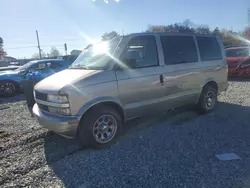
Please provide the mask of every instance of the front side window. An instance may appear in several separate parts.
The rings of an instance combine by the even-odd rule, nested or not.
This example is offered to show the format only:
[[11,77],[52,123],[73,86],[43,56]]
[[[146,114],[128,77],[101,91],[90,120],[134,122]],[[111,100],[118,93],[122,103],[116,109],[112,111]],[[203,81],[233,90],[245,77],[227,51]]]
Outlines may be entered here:
[[47,65],[47,63],[43,62],[42,63],[38,63],[36,66],[36,70],[43,70],[47,68],[48,68]]
[[156,44],[155,37],[153,36],[138,36],[140,37],[135,37],[131,39],[123,52],[120,58],[121,61],[124,62],[127,60],[133,60],[135,63],[134,68],[143,68],[147,67],[158,66],[158,57]]
[[58,62],[48,62],[47,64],[48,68],[52,69],[56,69],[62,67],[62,65]]
[[170,65],[180,64],[187,63],[197,62],[198,60],[197,52],[195,42],[193,37],[191,36],[160,36],[164,55],[165,64]]
[[15,70],[15,71],[19,72],[28,71],[32,69],[34,69],[35,65],[36,65],[37,61],[31,61],[27,63],[20,67]]
[[222,55],[220,46],[216,38],[214,37],[196,37],[200,54],[201,61],[205,61],[218,60],[222,59]]

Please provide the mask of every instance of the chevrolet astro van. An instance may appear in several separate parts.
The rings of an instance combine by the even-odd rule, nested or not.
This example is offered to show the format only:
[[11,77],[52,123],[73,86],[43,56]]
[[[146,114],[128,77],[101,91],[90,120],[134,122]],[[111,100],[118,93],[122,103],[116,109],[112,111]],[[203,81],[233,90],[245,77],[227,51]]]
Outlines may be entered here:
[[35,86],[34,91],[36,103],[33,108],[33,112],[40,124],[40,125],[61,135],[70,138],[77,137],[83,145],[98,148],[104,148],[116,142],[127,120],[153,113],[161,113],[169,109],[189,104],[195,104],[196,110],[200,113],[207,113],[213,110],[216,106],[218,94],[227,89],[228,84],[227,77],[228,70],[226,60],[224,48],[220,38],[212,35],[164,33],[137,33],[117,37],[109,41],[104,41],[87,46],[69,68],[44,79]]

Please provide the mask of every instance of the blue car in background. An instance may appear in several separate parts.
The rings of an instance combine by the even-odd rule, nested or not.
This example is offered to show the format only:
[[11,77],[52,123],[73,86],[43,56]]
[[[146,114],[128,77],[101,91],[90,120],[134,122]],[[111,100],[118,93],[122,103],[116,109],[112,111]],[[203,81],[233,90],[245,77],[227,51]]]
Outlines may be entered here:
[[1,71],[0,74],[0,96],[4,96],[7,97],[15,95],[18,91],[22,89],[22,87],[20,83],[22,79],[24,79],[27,73],[39,71],[42,75],[43,78],[47,77],[55,73],[63,70],[69,67],[72,63],[72,61],[65,60],[61,59],[47,59],[43,60],[37,60],[31,61],[20,67],[14,70],[6,71]]

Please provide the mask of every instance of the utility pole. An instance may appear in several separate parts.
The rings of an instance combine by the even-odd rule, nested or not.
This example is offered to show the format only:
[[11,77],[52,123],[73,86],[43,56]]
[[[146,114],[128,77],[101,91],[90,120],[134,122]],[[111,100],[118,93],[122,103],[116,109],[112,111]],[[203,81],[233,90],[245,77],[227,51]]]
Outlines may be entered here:
[[64,47],[65,51],[65,55],[67,55],[67,44],[65,42]]
[[41,51],[39,39],[38,32],[36,29],[37,42],[38,44],[39,55],[40,59],[42,58],[41,55]]

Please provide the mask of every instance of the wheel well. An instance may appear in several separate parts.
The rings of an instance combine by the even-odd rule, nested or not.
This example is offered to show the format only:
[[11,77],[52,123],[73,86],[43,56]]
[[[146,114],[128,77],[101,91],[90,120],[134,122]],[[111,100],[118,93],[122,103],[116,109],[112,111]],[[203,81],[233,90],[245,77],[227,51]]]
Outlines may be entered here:
[[95,105],[94,105],[88,109],[87,110],[82,116],[81,119],[90,111],[94,108],[96,108],[100,106],[109,106],[113,108],[118,112],[122,119],[122,121],[125,121],[125,117],[124,112],[121,106],[118,104],[114,102],[102,102],[100,103],[99,103]]
[[207,86],[209,86],[217,90],[215,91],[218,91],[218,84],[214,81],[209,81],[208,84],[207,82],[203,88]]
[[9,82],[13,83],[16,87],[17,92],[20,88],[20,84],[15,81],[11,80],[2,80],[1,79],[0,84],[5,82]]

